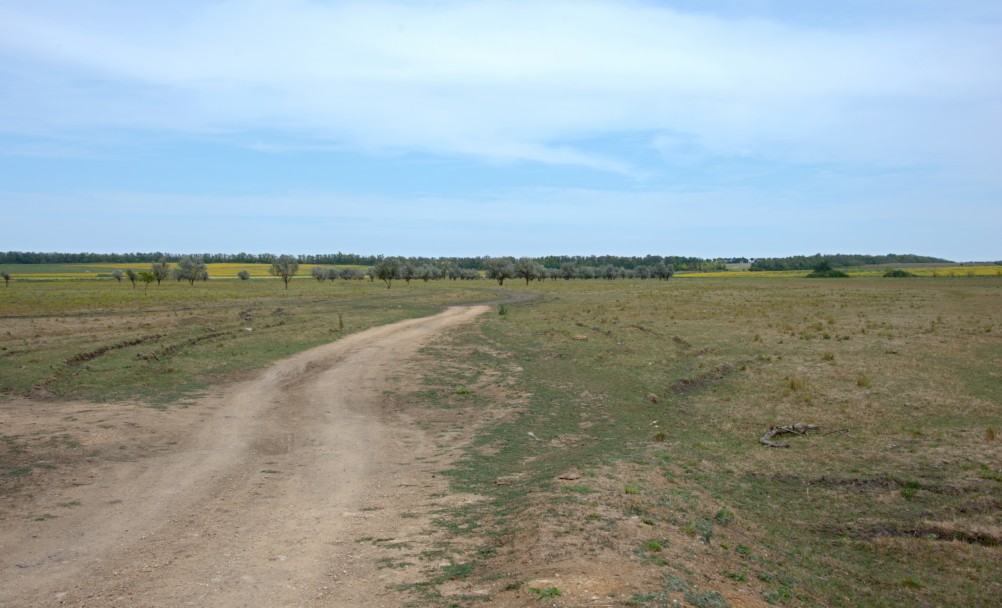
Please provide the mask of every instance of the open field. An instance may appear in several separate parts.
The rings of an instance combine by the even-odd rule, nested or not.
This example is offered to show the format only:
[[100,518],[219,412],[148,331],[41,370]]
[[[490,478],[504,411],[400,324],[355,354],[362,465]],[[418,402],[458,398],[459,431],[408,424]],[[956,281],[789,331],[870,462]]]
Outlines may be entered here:
[[[38,280],[100,278],[112,282],[110,274],[115,269],[125,270],[146,271],[150,269],[151,263],[95,263],[91,264],[5,264],[0,269],[10,273],[19,279]],[[237,274],[241,271],[246,271],[253,277],[270,277],[268,264],[220,263],[206,264],[210,279],[231,279],[238,280]],[[305,280],[309,278],[313,264],[302,264],[299,269],[299,280]],[[341,265],[336,268],[356,268],[364,270],[364,266]],[[331,265],[320,265],[326,268]]]
[[[130,268],[137,271],[149,270],[150,263],[126,263],[120,264],[97,263],[93,264],[7,264],[0,267],[14,276],[15,280],[30,280],[81,279],[99,278],[111,282],[110,273],[116,269],[126,270]],[[898,268],[904,269],[920,277],[943,278],[1002,277],[1002,266],[987,264],[970,265],[950,264],[901,264],[897,265],[854,267],[842,269],[852,277],[859,278],[882,277],[887,270]],[[733,264],[725,271],[677,273],[677,278],[800,278],[809,274],[811,270],[771,271],[747,271],[749,264]],[[269,275],[270,264],[215,263],[206,265],[210,279],[237,279],[237,272],[246,271],[254,278],[278,279]],[[309,281],[312,264],[302,264],[296,281]],[[335,268],[356,268],[364,271],[366,266],[336,265]],[[326,269],[332,265],[318,265]]]
[[343,281],[321,283],[301,279],[285,292],[279,279],[239,281],[173,282],[145,288],[105,280],[27,281],[0,290],[0,335],[4,337],[0,352],[0,391],[18,394],[107,400],[136,399],[166,402],[280,358],[355,331],[409,317],[424,316],[450,305],[492,299],[493,293],[486,282],[476,289],[458,289],[441,281],[433,285],[396,285],[388,291],[382,283]]
[[[990,606],[1002,595],[1002,296],[1002,282],[995,277],[805,280],[740,273],[750,279],[512,283],[510,291],[537,294],[533,302],[512,304],[440,336],[424,350],[412,373],[387,384],[386,406],[405,413],[437,448],[411,465],[447,476],[452,486],[436,508],[395,511],[403,528],[426,522],[429,531],[400,539],[393,533],[358,533],[352,541],[381,553],[380,580],[417,605],[439,605],[691,606]],[[486,282],[394,284],[392,291],[368,282],[323,283],[297,279],[287,294],[276,281],[225,281],[133,289],[104,281],[25,281],[0,293],[5,349],[0,355],[0,380],[9,396],[29,395],[57,413],[59,399],[124,400],[118,407],[182,420],[206,387],[245,377],[266,363],[369,326],[431,313],[446,305],[496,298]],[[57,417],[27,433],[3,432],[4,526],[19,525],[40,487],[80,465],[88,439],[73,422]],[[768,448],[757,442],[769,425],[814,424],[821,428],[802,436],[776,437],[787,449]],[[132,459],[152,458],[138,444],[157,439],[110,428]]]
[[[486,499],[444,515],[441,524],[455,532],[457,560],[470,570],[468,589],[491,588],[491,605],[516,605],[519,599],[550,593],[557,605],[671,605],[672,600],[697,606],[782,604],[812,606],[990,606],[1002,595],[1002,335],[1002,284],[993,279],[935,280],[712,280],[700,281],[546,284],[543,301],[512,307],[507,314],[490,316],[431,353],[440,365],[426,380],[425,402],[475,413],[461,419],[504,418],[481,428],[452,474],[457,489]],[[819,424],[810,434],[775,438],[789,449],[767,448],[756,442],[769,425]],[[445,598],[463,595],[457,588],[445,588]]]
[[[887,270],[898,269],[904,269],[918,277],[933,278],[951,278],[1002,277],[1002,266],[988,264],[978,265],[910,265],[889,265],[881,267],[857,267],[839,268],[852,278],[882,278]],[[812,271],[810,270],[758,271],[734,270],[728,271],[681,273],[677,277],[700,278],[803,278]]]

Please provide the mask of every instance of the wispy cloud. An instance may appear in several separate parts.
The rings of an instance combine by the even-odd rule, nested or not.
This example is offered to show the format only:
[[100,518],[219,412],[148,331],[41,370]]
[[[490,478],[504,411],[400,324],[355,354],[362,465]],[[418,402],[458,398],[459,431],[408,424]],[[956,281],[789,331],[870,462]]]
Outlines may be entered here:
[[88,3],[100,19],[66,20],[59,7],[16,2],[0,12],[0,76],[3,82],[0,129],[9,133],[46,133],[108,128],[219,134],[272,130],[367,150],[406,150],[576,166],[635,176],[643,172],[628,160],[574,146],[575,140],[607,137],[624,132],[644,133],[664,146],[664,134],[684,138],[690,155],[759,157],[796,162],[835,161],[936,165],[957,170],[974,166],[982,176],[997,174],[1002,157],[1002,73],[995,64],[1002,55],[1002,25],[991,23],[921,21],[850,29],[682,12],[652,3],[599,1],[339,2],[256,0],[181,4],[161,21],[113,10],[120,3]]

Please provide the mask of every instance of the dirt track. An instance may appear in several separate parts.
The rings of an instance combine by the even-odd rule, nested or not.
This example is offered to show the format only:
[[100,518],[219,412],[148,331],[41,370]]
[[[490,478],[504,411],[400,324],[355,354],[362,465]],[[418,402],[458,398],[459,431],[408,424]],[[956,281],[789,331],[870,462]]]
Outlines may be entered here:
[[[129,425],[146,429],[159,448],[135,458],[96,458],[75,467],[64,482],[35,493],[17,514],[6,505],[0,537],[0,606],[396,606],[402,601],[387,587],[407,575],[377,566],[380,551],[360,539],[412,539],[426,533],[428,505],[447,489],[426,458],[435,452],[430,439],[401,412],[387,411],[384,393],[402,381],[402,367],[431,336],[478,316],[489,307],[454,308],[430,318],[411,320],[358,333],[277,363],[249,381],[226,387],[190,407],[164,415],[141,407]],[[4,423],[23,426],[33,420],[82,418],[102,405],[14,403]],[[30,514],[57,512],[56,518],[30,518]]]

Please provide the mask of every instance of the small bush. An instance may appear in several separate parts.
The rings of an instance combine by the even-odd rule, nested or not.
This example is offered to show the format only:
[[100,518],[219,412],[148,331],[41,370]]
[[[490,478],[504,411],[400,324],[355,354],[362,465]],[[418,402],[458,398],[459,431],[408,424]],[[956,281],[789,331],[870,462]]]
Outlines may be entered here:
[[898,278],[915,277],[916,275],[910,272],[900,269],[892,269],[885,272],[883,276],[886,278]]
[[870,387],[870,379],[866,374],[861,372],[862,373],[857,374],[857,386],[861,388],[866,388]]

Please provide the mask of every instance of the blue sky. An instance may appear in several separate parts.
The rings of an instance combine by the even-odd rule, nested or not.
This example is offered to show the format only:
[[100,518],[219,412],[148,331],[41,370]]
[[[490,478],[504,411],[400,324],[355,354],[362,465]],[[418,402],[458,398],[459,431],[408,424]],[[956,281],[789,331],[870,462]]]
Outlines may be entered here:
[[754,257],[822,253],[920,253],[961,261],[1002,259],[1002,1],[908,0],[550,1],[399,1],[244,0],[236,1],[0,0],[0,250],[324,253],[448,256],[452,255],[645,254]]

